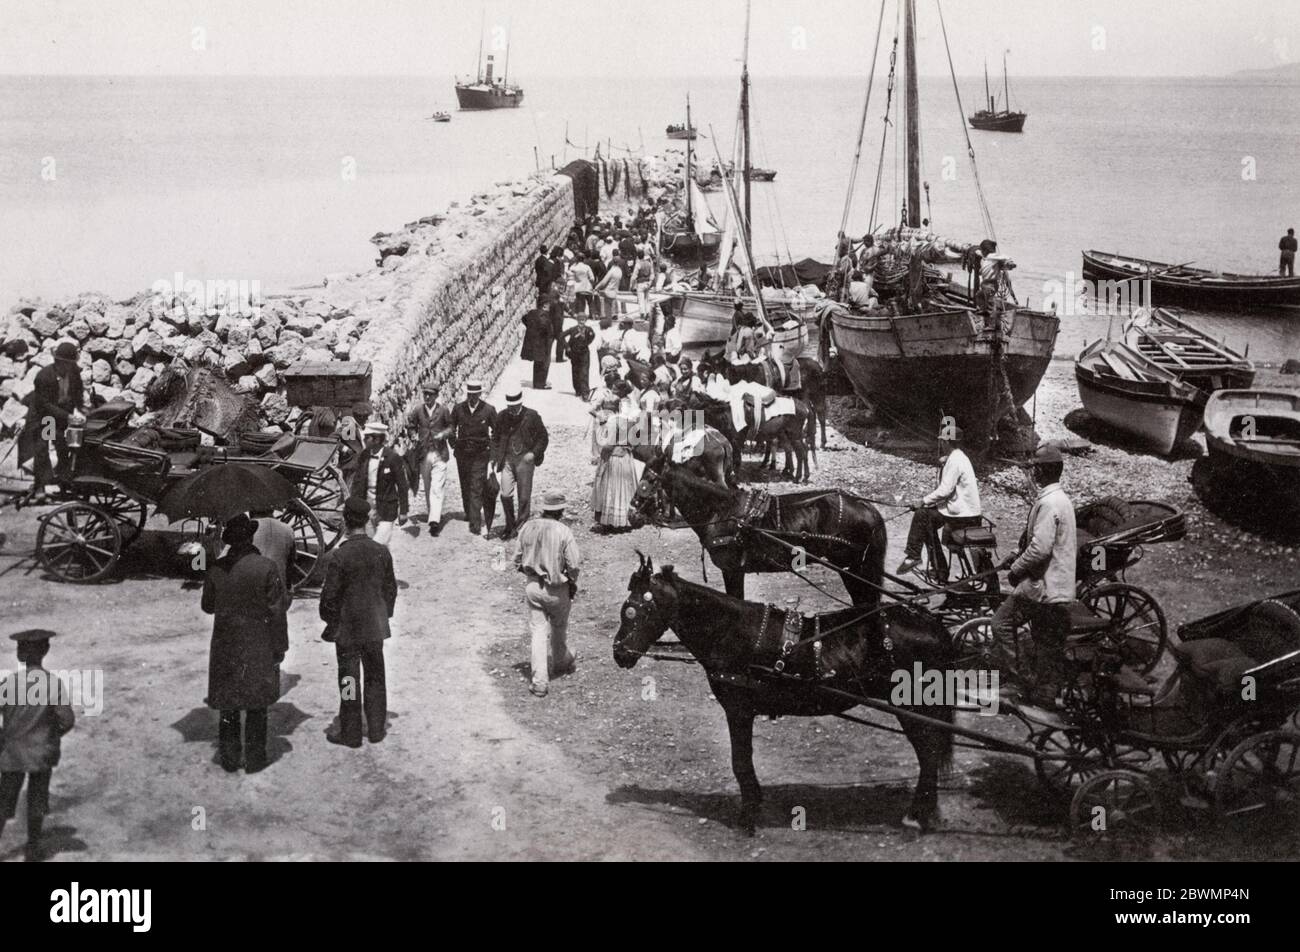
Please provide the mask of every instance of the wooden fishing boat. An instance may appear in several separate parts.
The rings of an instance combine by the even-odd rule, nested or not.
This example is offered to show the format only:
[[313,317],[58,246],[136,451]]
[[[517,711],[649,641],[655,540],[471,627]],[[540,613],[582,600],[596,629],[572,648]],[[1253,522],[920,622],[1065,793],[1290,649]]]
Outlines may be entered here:
[[667,138],[674,140],[695,140],[697,137],[697,130],[689,122],[685,125],[675,124],[667,126],[665,133]]
[[1089,414],[1111,427],[1128,434],[1159,453],[1167,455],[1185,442],[1200,427],[1201,405],[1197,389],[1122,342],[1099,340],[1084,349],[1075,360],[1076,379],[1081,400]]
[[1140,310],[1126,326],[1126,342],[1148,360],[1197,389],[1197,402],[1203,406],[1213,392],[1225,389],[1249,389],[1255,380],[1254,363],[1224,343],[1214,341],[1209,335],[1168,309]]
[[441,123],[446,123],[451,121],[451,117],[450,113],[443,111],[433,113],[429,118],[433,121]]
[[1246,494],[1260,497],[1261,501],[1276,503],[1290,514],[1300,513],[1300,391],[1273,389],[1249,389],[1245,390],[1221,390],[1211,395],[1204,409],[1204,424],[1209,455],[1209,474],[1213,487],[1234,499]]
[[[737,299],[741,301],[746,313],[757,315],[758,309],[753,295],[727,292],[687,291],[680,294],[677,309],[679,331],[684,347],[706,347],[725,344],[732,332],[732,317]],[[785,304],[765,302],[766,313],[775,330],[793,318],[805,326],[805,336],[809,333],[807,328],[815,323],[813,303],[799,303]]]
[[979,130],[1014,133],[1022,132],[1028,113],[1010,110],[1009,87],[1007,76],[1006,57],[1004,53],[1004,87],[1006,100],[1004,109],[998,111],[994,98],[989,89],[987,66],[985,61],[985,79],[987,108],[980,110],[968,118],[971,127]]
[[1179,304],[1202,309],[1237,309],[1254,307],[1300,306],[1300,278],[1271,275],[1247,275],[1193,268],[1183,264],[1174,265],[1106,252],[1083,251],[1083,278],[1091,282],[1114,281],[1149,281],[1149,302],[1154,305]]
[[[687,141],[684,175],[685,210],[664,222],[659,237],[659,246],[664,253],[678,260],[688,260],[702,263],[717,257],[722,237],[706,201],[694,177],[694,154],[691,144],[694,135],[684,137]],[[688,93],[686,105],[688,127],[694,130],[690,123],[690,101]]]

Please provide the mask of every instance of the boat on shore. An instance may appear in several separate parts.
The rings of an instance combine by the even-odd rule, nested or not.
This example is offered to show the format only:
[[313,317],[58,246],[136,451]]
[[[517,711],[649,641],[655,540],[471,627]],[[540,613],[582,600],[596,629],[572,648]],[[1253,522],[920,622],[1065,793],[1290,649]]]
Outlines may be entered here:
[[1226,389],[1250,389],[1255,379],[1255,366],[1247,357],[1213,338],[1172,311],[1162,308],[1139,310],[1127,324],[1125,337],[1128,344],[1145,358],[1197,389],[1197,402],[1203,406],[1213,392]]
[[1185,264],[1171,264],[1095,250],[1083,251],[1083,279],[1093,282],[1149,281],[1149,297],[1143,298],[1153,305],[1171,304],[1211,310],[1218,309],[1228,310],[1258,307],[1300,306],[1300,278],[1274,275],[1247,275],[1193,268]]
[[[996,440],[1002,453],[1032,450],[1034,434],[1022,406],[1032,397],[1049,365],[1060,324],[1056,314],[1016,306],[1007,281],[999,284],[994,305],[985,313],[932,284],[925,262],[940,250],[932,241],[911,247],[903,238],[921,233],[920,117],[914,0],[901,0],[903,35],[897,62],[903,73],[900,97],[891,97],[887,110],[905,105],[905,121],[895,124],[887,114],[886,129],[898,128],[903,140],[907,187],[898,227],[893,233],[895,282],[875,281],[879,305],[857,312],[837,302],[825,305],[822,351],[835,356],[860,398],[918,432],[937,433],[945,415],[955,418],[972,450],[988,451]],[[849,180],[856,180],[859,159],[855,157]],[[890,89],[894,88],[894,64],[891,57]],[[975,151],[966,132],[969,155]],[[853,197],[850,187],[845,218]],[[877,51],[884,30],[877,32]],[[861,128],[866,128],[865,105]]]
[[[710,208],[694,178],[694,151],[691,144],[694,135],[687,137],[683,188],[686,200],[685,210],[671,216],[661,226],[659,237],[659,246],[662,252],[678,260],[688,260],[702,264],[718,256],[722,235],[715,222]],[[690,128],[690,99],[688,93],[686,105],[687,125]]]
[[1264,505],[1276,504],[1292,516],[1300,515],[1300,392],[1276,389],[1221,390],[1211,395],[1204,409],[1204,425],[1209,456],[1209,474],[1212,487],[1226,497],[1238,499],[1245,495],[1255,497]]
[[1197,389],[1126,344],[1102,339],[1086,347],[1075,359],[1075,376],[1081,400],[1088,413],[1108,426],[1129,435],[1162,455],[1168,455],[1185,442],[1200,427],[1202,402]]
[[979,110],[969,118],[970,127],[984,131],[1021,133],[1028,115],[1022,111],[1011,111],[1010,105],[1006,58],[1004,53],[1004,75],[1005,109],[998,110],[994,98],[989,89],[987,61],[984,70],[987,108]]

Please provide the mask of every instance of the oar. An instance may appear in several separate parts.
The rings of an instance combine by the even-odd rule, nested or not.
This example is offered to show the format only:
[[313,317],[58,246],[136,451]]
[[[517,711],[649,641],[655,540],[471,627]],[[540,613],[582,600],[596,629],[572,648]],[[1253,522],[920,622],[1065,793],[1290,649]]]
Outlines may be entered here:
[[1157,271],[1143,273],[1143,277],[1151,277],[1184,267],[1195,263],[1195,259],[1184,263],[1165,267]]

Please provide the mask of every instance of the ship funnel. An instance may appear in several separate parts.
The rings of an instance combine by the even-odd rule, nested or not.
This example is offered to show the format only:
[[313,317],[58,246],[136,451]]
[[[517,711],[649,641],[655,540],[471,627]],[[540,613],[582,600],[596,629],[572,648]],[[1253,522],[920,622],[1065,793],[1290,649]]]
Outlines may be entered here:
[[485,77],[485,82],[490,86],[493,82],[493,68],[494,64],[492,55],[488,55]]

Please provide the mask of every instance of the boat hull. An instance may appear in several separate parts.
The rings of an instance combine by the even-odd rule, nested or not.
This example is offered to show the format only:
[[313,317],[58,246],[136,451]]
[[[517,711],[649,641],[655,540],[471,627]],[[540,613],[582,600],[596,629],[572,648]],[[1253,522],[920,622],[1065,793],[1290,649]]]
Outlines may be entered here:
[[688,132],[684,130],[666,132],[666,137],[671,140],[695,140],[697,137],[697,133],[694,129]]
[[1100,379],[1083,368],[1076,367],[1076,379],[1081,400],[1090,415],[1162,455],[1169,455],[1193,435],[1201,423],[1201,408],[1192,400],[1153,388],[1153,392],[1136,392]]
[[1262,517],[1272,529],[1285,522],[1300,525],[1300,391],[1259,389],[1254,390],[1221,391],[1212,395],[1205,409],[1204,421],[1208,454],[1207,467],[1210,484],[1216,496],[1229,501],[1253,519]]
[[1262,275],[1221,275],[1195,269],[1195,275],[1174,277],[1148,273],[1171,266],[1156,262],[1146,262],[1139,259],[1125,259],[1128,263],[1111,260],[1111,256],[1098,257],[1098,253],[1083,252],[1083,279],[1092,282],[1146,280],[1150,287],[1150,305],[1183,305],[1195,308],[1236,310],[1252,307],[1300,306],[1300,278]]
[[520,106],[524,98],[523,90],[506,91],[494,88],[463,86],[457,85],[456,92],[459,107],[463,110],[482,110],[516,108]]
[[968,118],[972,128],[985,131],[1016,133],[1021,133],[1028,116],[1024,113],[1006,113],[991,115],[984,113],[979,113]]
[[[854,388],[862,398],[912,422],[928,432],[935,432],[943,416],[950,415],[973,437],[987,439],[992,435],[988,424],[996,394],[989,385],[996,368],[993,336],[972,312],[956,309],[897,316],[868,316],[837,312],[831,314],[833,339],[838,358]],[[1032,397],[1049,364],[1060,321],[1051,315],[1017,309],[1002,345],[1007,384],[1017,409]]]
[[661,246],[665,254],[677,260],[697,259],[701,257],[709,258],[718,256],[721,240],[721,233],[710,232],[700,235],[692,231],[684,231],[672,234],[665,232],[661,238]]
[[[677,309],[677,329],[685,348],[705,348],[725,345],[731,334],[735,298],[729,295],[712,295],[701,292],[685,292]],[[768,305],[766,309],[771,322],[778,326],[789,317],[797,317],[807,329],[807,342],[801,356],[816,356],[820,337],[811,305],[794,307],[782,305]],[[757,313],[751,301],[746,301],[747,313]]]

